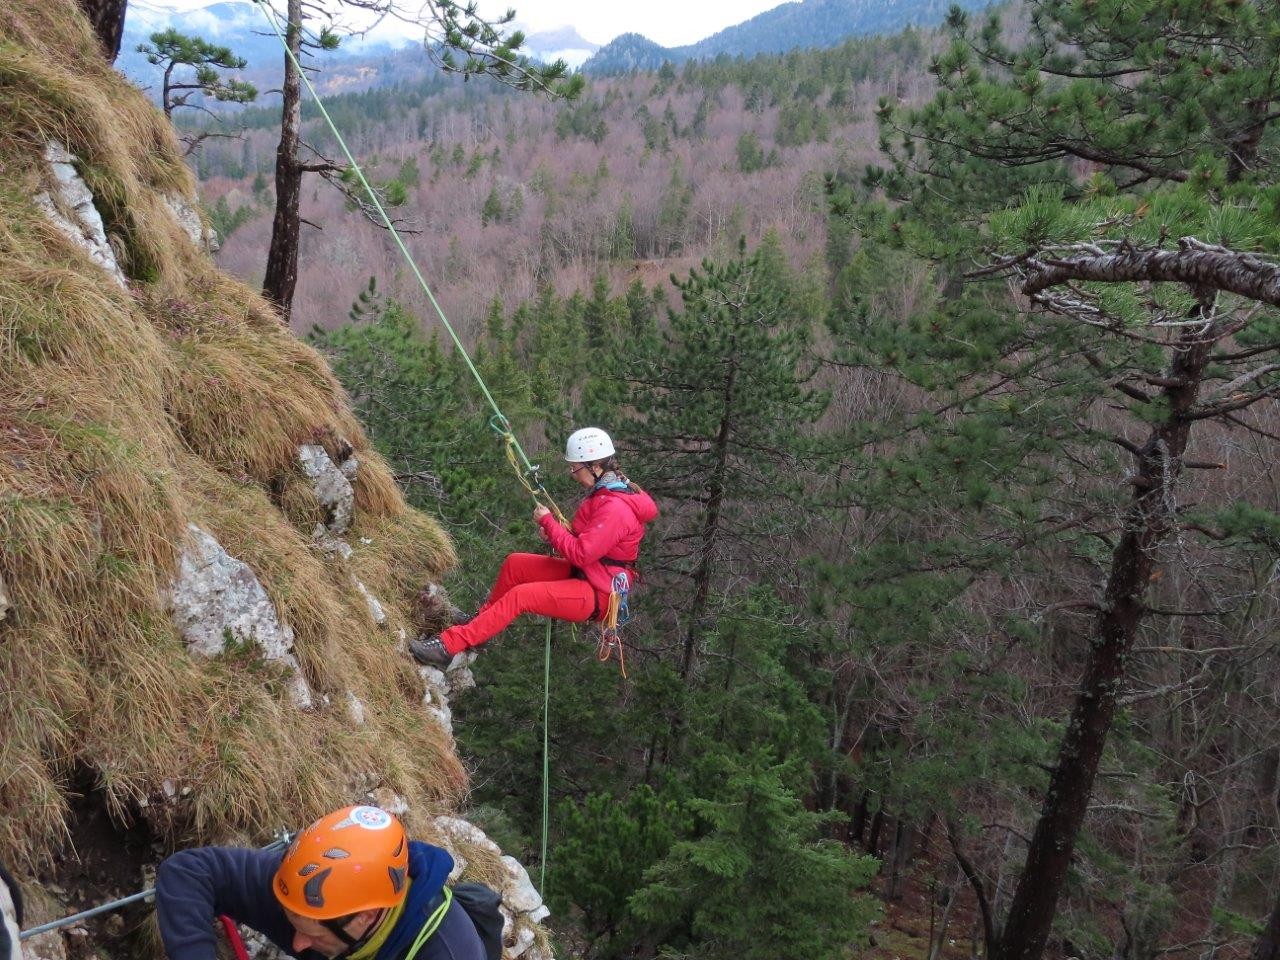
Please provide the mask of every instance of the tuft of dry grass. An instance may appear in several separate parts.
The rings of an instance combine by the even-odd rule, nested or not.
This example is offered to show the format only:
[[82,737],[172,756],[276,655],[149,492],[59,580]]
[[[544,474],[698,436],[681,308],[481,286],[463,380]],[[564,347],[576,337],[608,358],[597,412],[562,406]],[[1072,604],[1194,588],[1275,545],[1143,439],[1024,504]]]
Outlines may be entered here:
[[[446,535],[432,519],[408,509],[390,471],[369,444],[325,361],[285,330],[260,296],[217,272],[182,232],[163,201],[166,193],[191,197],[192,185],[167,122],[103,60],[73,0],[10,0],[0,8],[0,570],[14,605],[0,631],[0,856],[28,874],[66,843],[71,771],[91,770],[105,806],[121,825],[144,818],[174,845],[194,840],[264,838],[280,826],[301,824],[373,787],[389,787],[422,811],[452,812],[465,796],[468,779],[448,736],[421,710],[422,681],[399,647],[414,598],[424,582],[437,581],[456,558]],[[306,712],[292,706],[282,668],[235,644],[213,659],[193,658],[177,634],[165,604],[190,522],[198,524],[253,570],[295,637],[295,652],[318,704]],[[30,198],[49,183],[42,156],[48,138],[59,138],[76,156],[131,285],[123,291],[46,220]],[[306,442],[350,446],[360,461],[350,559],[324,549],[310,534],[323,514],[301,471],[296,448]],[[375,624],[356,579],[380,600],[389,622]],[[357,726],[347,713],[350,694],[363,701],[366,722]]]

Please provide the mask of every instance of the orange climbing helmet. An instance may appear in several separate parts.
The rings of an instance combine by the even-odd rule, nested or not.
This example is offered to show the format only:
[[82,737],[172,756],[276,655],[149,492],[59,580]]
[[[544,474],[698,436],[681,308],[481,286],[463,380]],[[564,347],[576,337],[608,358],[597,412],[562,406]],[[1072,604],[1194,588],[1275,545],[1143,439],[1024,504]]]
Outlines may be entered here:
[[405,897],[408,884],[408,840],[400,820],[376,806],[349,806],[322,817],[296,836],[287,850],[276,873],[272,887],[280,904],[287,910],[304,917],[320,921],[343,917],[363,910],[396,907]]

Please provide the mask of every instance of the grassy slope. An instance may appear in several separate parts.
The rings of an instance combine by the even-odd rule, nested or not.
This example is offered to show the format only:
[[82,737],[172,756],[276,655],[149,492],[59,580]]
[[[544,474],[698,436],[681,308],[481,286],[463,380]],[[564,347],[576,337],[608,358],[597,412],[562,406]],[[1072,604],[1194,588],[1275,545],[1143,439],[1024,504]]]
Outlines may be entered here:
[[[68,832],[69,782],[88,773],[118,825],[142,814],[173,843],[199,837],[259,836],[282,823],[298,823],[370,787],[385,786],[408,798],[418,818],[455,808],[468,783],[449,739],[418,709],[422,683],[395,647],[418,585],[438,577],[454,561],[449,539],[431,519],[408,509],[385,464],[370,448],[325,362],[281,328],[259,296],[219,273],[189,241],[163,203],[164,192],[192,196],[193,186],[164,118],[102,59],[72,0],[9,0],[0,7],[0,573],[15,605],[0,630],[0,856],[27,873],[60,848]],[[312,688],[333,704],[304,713],[292,707],[278,677],[250,655],[194,659],[172,627],[163,599],[188,521],[198,523],[255,570],[296,637],[296,651]],[[32,200],[48,176],[40,155],[47,138],[60,138],[79,159],[131,287],[122,291],[46,221]],[[319,511],[296,460],[298,443],[322,442],[334,450],[341,436],[360,456],[353,558],[346,563],[326,558],[307,533]],[[383,603],[391,622],[379,629],[352,583],[355,572]],[[165,777],[192,790],[178,802],[155,804]],[[365,701],[367,722],[358,727],[347,718],[348,689]]]

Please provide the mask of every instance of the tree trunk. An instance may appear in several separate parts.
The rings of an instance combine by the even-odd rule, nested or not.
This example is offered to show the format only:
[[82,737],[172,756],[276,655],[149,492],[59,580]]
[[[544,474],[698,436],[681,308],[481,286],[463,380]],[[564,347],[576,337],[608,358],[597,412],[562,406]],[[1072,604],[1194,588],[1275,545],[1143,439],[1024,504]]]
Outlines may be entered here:
[[694,578],[695,590],[689,613],[689,625],[686,633],[680,671],[680,678],[687,682],[694,670],[701,631],[701,622],[706,610],[710,593],[712,573],[716,557],[715,551],[724,499],[730,434],[732,429],[737,363],[731,360],[723,386],[722,416],[714,446],[715,467],[708,484],[708,500],[699,547],[700,555]]
[[[849,841],[861,843],[867,822],[869,803],[869,794],[866,790],[862,791],[856,804],[849,813],[850,818],[849,835]],[[853,783],[845,784],[842,779],[843,793],[848,797],[852,797]]]
[[80,7],[88,19],[108,61],[114,63],[121,46],[127,4],[127,0],[79,0]]
[[890,857],[890,868],[887,881],[885,899],[892,902],[901,896],[901,886],[911,852],[914,830],[910,823],[899,817],[896,821]]
[[299,157],[301,85],[299,72],[293,61],[300,56],[301,46],[302,0],[288,0],[287,44],[295,57],[285,57],[282,93],[282,123],[275,170],[276,204],[262,294],[275,305],[284,323],[288,325],[297,279],[300,232],[300,200],[303,172]]
[[1277,897],[1266,925],[1256,941],[1251,956],[1251,960],[1280,960],[1280,896]]
[[872,856],[878,857],[880,839],[884,818],[884,808],[882,804],[873,814],[868,837],[865,847],[866,852]]
[[975,867],[965,854],[959,842],[958,831],[949,820],[946,824],[946,835],[961,873],[972,889],[979,909],[987,957],[994,957],[998,950],[1000,932],[997,920],[983,882]]
[[[1092,791],[1094,779],[1125,678],[1127,657],[1144,611],[1143,599],[1154,568],[1155,555],[1173,522],[1172,487],[1179,476],[1192,422],[1187,415],[1197,396],[1213,342],[1212,332],[1198,330],[1183,335],[1175,348],[1168,375],[1172,385],[1162,388],[1161,398],[1168,412],[1167,419],[1153,428],[1139,454],[1132,499],[1125,516],[1124,533],[1114,549],[1103,604],[1091,642],[1085,669],[1001,940],[996,960],[1039,960],[1048,939],[1057,904]],[[1204,317],[1211,313],[1211,296],[1196,289],[1201,304],[1193,311]]]
[[942,892],[945,899],[941,916],[937,923],[936,928],[931,928],[930,944],[927,960],[941,960],[953,909],[958,898],[957,893],[958,883],[954,882]]

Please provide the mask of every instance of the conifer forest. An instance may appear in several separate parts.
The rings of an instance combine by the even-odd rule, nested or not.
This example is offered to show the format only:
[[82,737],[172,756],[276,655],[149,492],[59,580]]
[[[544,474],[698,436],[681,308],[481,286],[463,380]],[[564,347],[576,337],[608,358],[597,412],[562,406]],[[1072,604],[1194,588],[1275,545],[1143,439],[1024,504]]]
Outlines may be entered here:
[[[406,242],[550,492],[568,512],[581,494],[562,461],[565,435],[586,424],[610,431],[626,474],[658,500],[624,637],[627,672],[598,659],[592,630],[556,622],[551,639],[546,897],[557,955],[585,960],[1041,960],[1280,960],[1280,116],[1280,6],[1261,0],[1013,0],[985,11],[953,10],[944,24],[779,55],[702,60],[568,82],[551,97],[428,68],[393,85],[327,93],[324,103],[404,232]],[[292,329],[330,362],[368,436],[416,507],[441,521],[459,556],[444,586],[464,611],[482,602],[506,553],[544,549],[484,398],[386,231],[369,221],[348,176],[304,178]],[[471,770],[470,818],[523,863],[539,864],[543,822],[544,619],[525,617],[479,653],[474,688],[452,703],[459,756]],[[175,115],[208,219],[220,234],[219,267],[261,288],[275,204],[279,104],[267,101]],[[298,128],[319,157],[339,153],[313,102],[303,97]],[[238,135],[200,138],[224,123]]]

